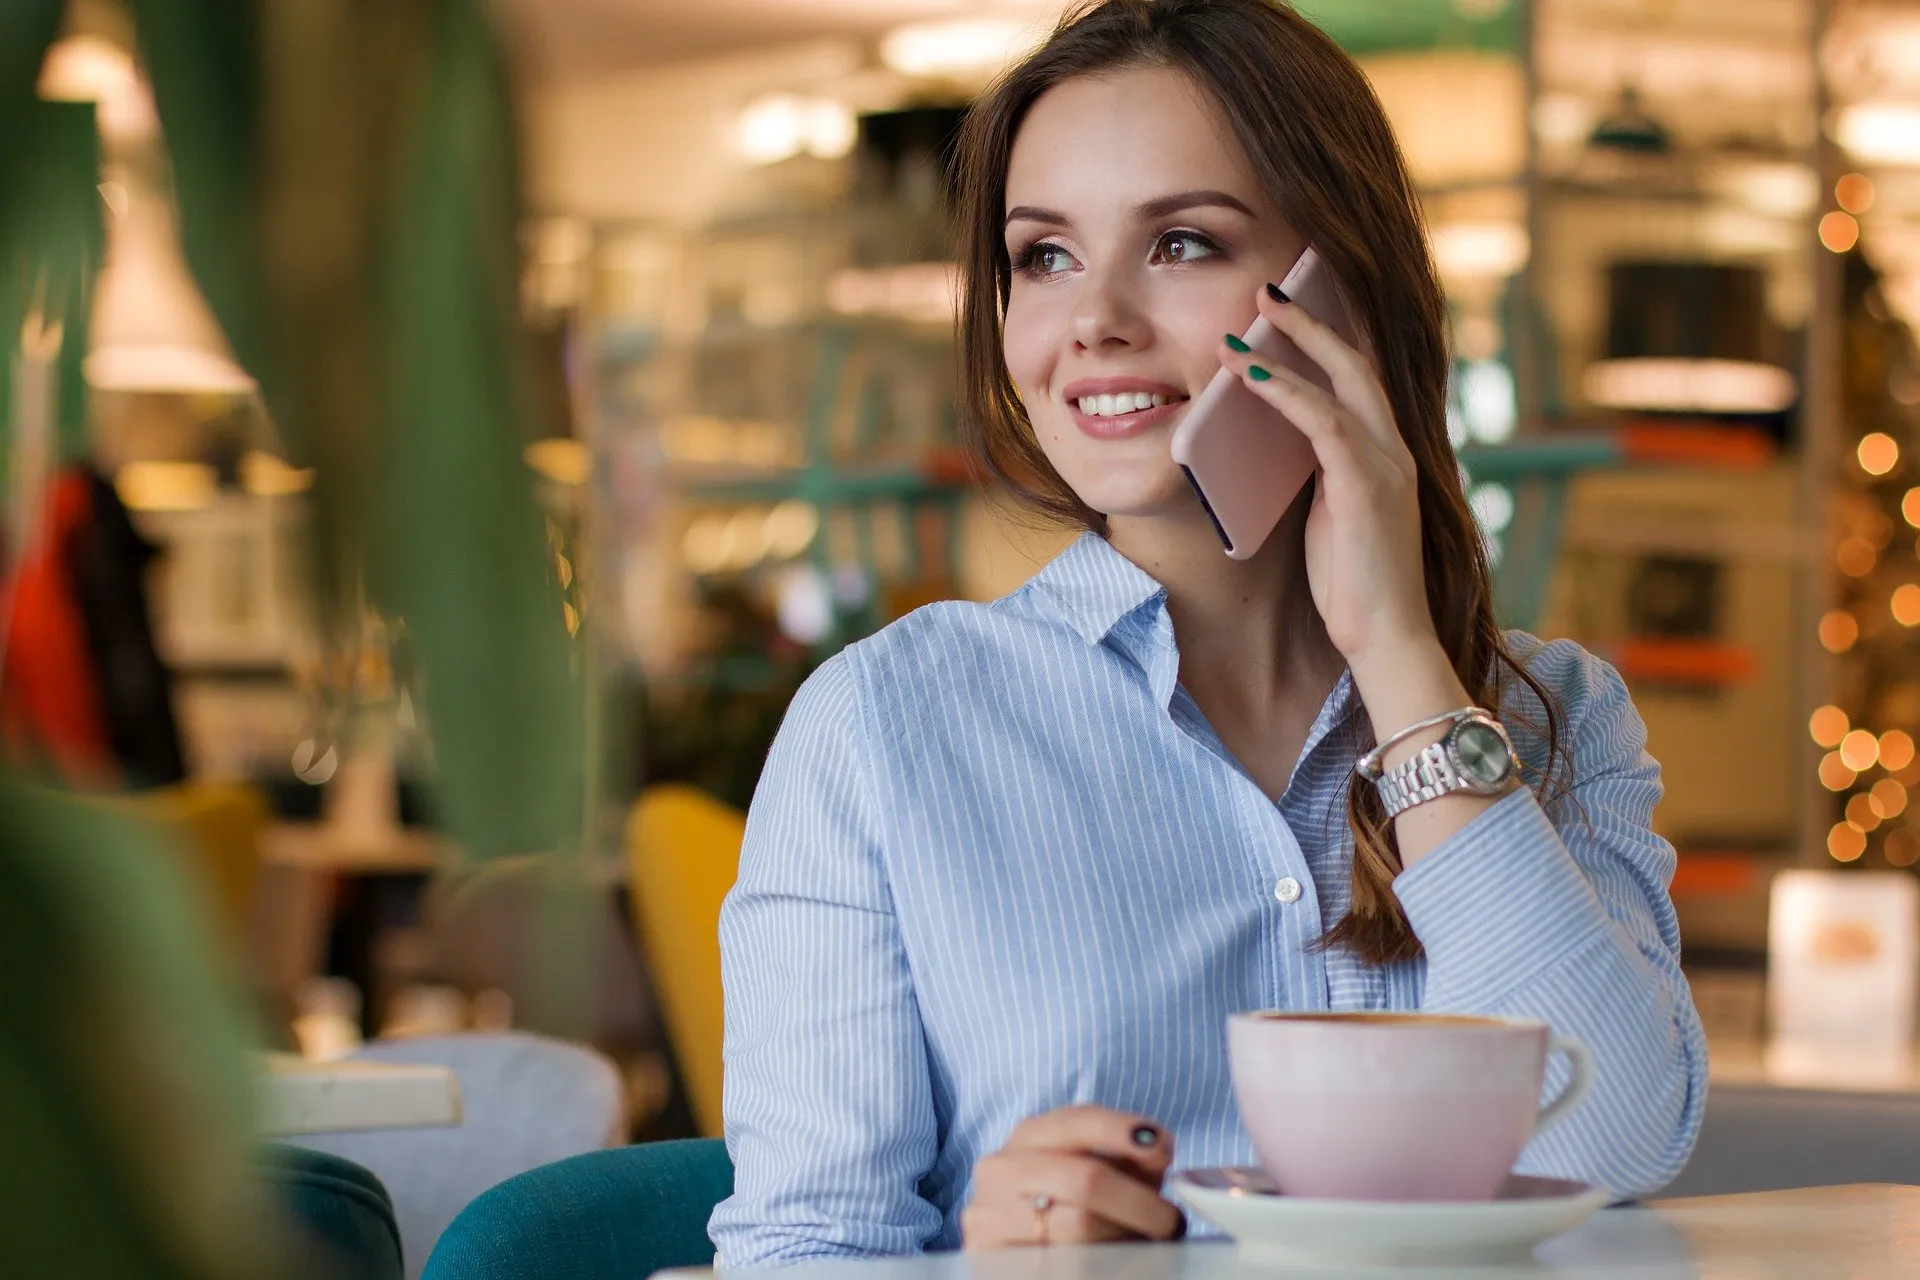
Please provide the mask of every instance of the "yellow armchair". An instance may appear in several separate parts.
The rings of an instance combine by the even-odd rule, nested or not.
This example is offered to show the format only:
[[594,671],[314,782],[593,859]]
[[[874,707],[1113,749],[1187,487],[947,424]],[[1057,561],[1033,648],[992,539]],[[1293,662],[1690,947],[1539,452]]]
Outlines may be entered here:
[[722,1134],[722,1067],[723,1011],[718,924],[722,902],[736,879],[746,816],[689,786],[667,785],[649,789],[635,802],[626,828],[626,853],[635,923],[695,1121],[704,1136]]

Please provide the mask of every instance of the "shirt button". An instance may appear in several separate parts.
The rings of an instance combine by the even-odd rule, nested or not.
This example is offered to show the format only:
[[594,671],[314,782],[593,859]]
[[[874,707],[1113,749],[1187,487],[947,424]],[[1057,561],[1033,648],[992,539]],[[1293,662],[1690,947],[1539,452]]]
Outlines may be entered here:
[[1299,882],[1293,877],[1283,877],[1275,884],[1274,895],[1277,901],[1283,904],[1292,904],[1300,898],[1302,893],[1302,888]]

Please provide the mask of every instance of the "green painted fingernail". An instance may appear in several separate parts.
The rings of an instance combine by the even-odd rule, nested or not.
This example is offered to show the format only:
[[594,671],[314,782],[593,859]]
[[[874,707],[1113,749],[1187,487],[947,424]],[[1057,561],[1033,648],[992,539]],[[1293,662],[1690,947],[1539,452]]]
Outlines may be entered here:
[[1251,379],[1257,382],[1263,382],[1271,379],[1272,373],[1264,367],[1255,364],[1248,367],[1247,374]]
[[1230,333],[1225,336],[1225,343],[1232,350],[1239,353],[1247,353],[1251,351],[1250,346],[1237,336]]

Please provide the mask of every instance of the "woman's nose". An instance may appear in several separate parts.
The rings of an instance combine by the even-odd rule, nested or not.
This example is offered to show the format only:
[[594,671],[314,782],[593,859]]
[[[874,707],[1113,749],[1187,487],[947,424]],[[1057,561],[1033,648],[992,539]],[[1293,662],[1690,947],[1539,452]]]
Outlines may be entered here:
[[1109,278],[1089,279],[1072,317],[1072,331],[1076,344],[1091,351],[1117,346],[1138,346],[1145,341],[1147,328],[1144,315],[1129,295],[1123,282]]

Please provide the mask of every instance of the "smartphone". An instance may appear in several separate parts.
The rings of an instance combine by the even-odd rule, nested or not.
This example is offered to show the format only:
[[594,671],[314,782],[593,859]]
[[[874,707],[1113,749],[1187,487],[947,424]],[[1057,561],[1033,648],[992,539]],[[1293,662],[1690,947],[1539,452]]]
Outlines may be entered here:
[[[1209,383],[1172,435],[1171,451],[1207,512],[1229,558],[1246,559],[1255,555],[1318,466],[1308,439],[1280,411],[1254,393],[1235,372],[1222,368]],[[1306,248],[1279,286],[1291,300],[1362,351],[1368,350],[1337,284],[1312,247]],[[1257,317],[1241,338],[1270,365],[1282,365],[1324,389],[1331,389],[1327,374],[1263,317]]]

